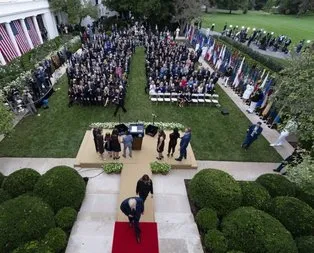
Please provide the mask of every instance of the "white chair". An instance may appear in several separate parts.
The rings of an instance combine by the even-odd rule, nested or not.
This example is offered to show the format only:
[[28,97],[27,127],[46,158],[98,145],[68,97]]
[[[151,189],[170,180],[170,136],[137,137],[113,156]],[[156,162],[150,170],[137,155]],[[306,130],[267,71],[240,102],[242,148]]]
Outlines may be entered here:
[[208,104],[212,103],[211,96],[210,94],[205,94],[205,103],[210,103]]
[[[219,97],[217,97],[218,95],[217,94],[213,94],[211,97],[212,103],[216,105],[220,104],[219,103],[219,102],[217,98]],[[217,95],[217,96],[213,96],[216,95]]]
[[192,103],[198,104],[198,94],[192,94],[192,100],[191,98]]
[[178,93],[171,93],[170,100],[171,98],[171,102],[173,102],[177,103],[178,101]]
[[157,100],[159,102],[163,102],[164,100],[164,93],[158,93]]
[[158,102],[157,97],[157,93],[152,93],[151,92],[150,97],[151,102],[156,102],[157,103]]
[[164,101],[167,102],[171,102],[171,94],[169,93],[164,93]]
[[203,94],[198,94],[198,101],[199,103],[203,103],[204,105],[205,101],[205,95]]
[[218,99],[219,97],[219,95],[217,94],[213,94],[212,97]]

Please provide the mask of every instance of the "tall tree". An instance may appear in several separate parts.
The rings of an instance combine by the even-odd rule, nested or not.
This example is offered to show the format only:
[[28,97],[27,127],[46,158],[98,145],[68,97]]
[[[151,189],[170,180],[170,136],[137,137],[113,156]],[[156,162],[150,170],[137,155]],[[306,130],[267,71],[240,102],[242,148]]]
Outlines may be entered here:
[[86,0],[50,0],[50,4],[51,8],[55,11],[60,11],[64,12],[68,15],[68,19],[69,23],[74,24],[80,24],[83,18],[89,16],[95,19],[97,18],[97,7],[93,6],[90,1]]
[[218,8],[223,9],[229,10],[230,15],[231,14],[233,10],[237,10],[242,8],[245,5],[247,5],[247,0],[216,0],[217,6]]
[[299,57],[292,60],[289,66],[282,71],[277,79],[278,81],[275,86],[275,90],[273,98],[278,109],[282,111],[282,114],[288,116],[288,118],[295,118],[298,123],[298,130],[297,134],[301,141],[308,141],[312,143],[314,139],[314,62],[314,50],[313,45]]

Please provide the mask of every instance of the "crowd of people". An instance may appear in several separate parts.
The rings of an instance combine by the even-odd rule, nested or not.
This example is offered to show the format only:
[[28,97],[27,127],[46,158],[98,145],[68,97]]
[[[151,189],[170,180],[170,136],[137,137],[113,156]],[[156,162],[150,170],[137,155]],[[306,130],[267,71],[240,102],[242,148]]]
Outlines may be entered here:
[[208,68],[197,68],[197,63],[201,54],[201,50],[194,52],[193,50],[189,50],[186,44],[182,43],[177,43],[171,40],[170,37],[161,36],[150,34],[152,35],[146,37],[145,43],[146,55],[146,70],[148,82],[146,86],[145,91],[151,95],[157,93],[180,93],[179,105],[182,105],[182,101],[188,102],[191,101],[191,95],[197,93],[197,94],[214,93],[215,89],[215,85],[220,77],[218,72],[211,73]]

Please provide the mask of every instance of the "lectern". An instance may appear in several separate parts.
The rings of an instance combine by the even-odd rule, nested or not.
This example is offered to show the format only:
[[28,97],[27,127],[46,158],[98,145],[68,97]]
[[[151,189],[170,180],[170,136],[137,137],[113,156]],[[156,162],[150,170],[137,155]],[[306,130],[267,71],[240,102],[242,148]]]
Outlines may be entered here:
[[144,124],[140,123],[135,123],[137,124],[130,124],[129,129],[129,131],[133,138],[132,150],[141,150],[143,138],[144,136]]

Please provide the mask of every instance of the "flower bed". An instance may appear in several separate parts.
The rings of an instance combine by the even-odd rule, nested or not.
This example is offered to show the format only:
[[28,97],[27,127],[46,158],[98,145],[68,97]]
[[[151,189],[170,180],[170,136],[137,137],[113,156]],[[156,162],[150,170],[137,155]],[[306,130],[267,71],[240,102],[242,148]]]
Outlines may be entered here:
[[104,171],[108,174],[120,174],[123,168],[123,164],[121,163],[104,163],[103,167]]
[[153,174],[161,174],[165,175],[169,173],[171,169],[171,165],[167,164],[168,163],[163,163],[155,161],[155,162],[150,163],[151,170]]

